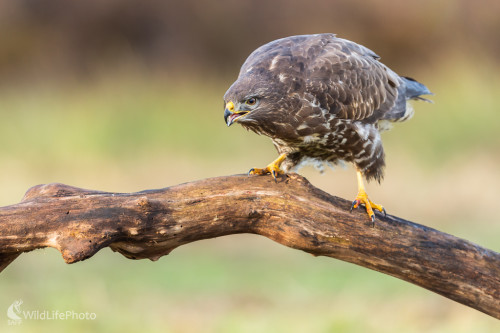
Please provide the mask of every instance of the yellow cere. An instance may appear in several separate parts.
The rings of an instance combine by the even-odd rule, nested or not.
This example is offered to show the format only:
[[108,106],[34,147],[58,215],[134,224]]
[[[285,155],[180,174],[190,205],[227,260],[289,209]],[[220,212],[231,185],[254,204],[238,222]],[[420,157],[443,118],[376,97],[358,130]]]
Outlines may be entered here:
[[234,112],[234,105],[232,101],[231,101],[227,103],[225,107],[228,110],[232,112]]

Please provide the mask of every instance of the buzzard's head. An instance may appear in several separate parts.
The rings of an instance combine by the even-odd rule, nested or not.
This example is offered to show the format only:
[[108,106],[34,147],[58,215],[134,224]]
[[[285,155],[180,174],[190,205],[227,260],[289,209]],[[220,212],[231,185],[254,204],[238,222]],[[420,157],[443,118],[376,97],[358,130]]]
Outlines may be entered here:
[[[300,103],[305,87],[305,81],[304,77],[305,69],[304,57],[292,57],[292,42],[285,40],[277,40],[260,47],[249,56],[241,68],[239,76],[226,93],[224,97],[225,110],[224,114],[225,122],[228,126],[236,122],[247,128],[260,133],[268,134],[275,133],[280,124],[288,123],[287,117],[291,111],[299,109]],[[300,36],[293,39],[304,39]]]
[[236,122],[246,127],[251,127],[259,126],[280,109],[280,100],[284,97],[279,95],[279,85],[274,84],[269,78],[264,78],[259,75],[249,74],[240,76],[227,91],[224,97],[224,102],[225,110],[224,115],[225,123],[229,126]]

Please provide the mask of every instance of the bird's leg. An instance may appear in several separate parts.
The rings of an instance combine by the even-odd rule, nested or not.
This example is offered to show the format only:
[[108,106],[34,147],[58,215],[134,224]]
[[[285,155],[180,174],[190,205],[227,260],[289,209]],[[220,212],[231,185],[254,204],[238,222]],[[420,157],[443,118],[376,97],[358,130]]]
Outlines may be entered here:
[[268,174],[268,173],[272,175],[275,181],[276,181],[276,179],[277,175],[282,174],[285,172],[279,168],[282,163],[286,158],[286,154],[283,153],[275,160],[264,168],[263,169],[257,168],[253,168],[248,172],[249,176],[251,174],[263,175]]
[[361,205],[364,205],[367,212],[373,224],[375,220],[375,215],[373,209],[377,210],[384,213],[386,216],[386,212],[383,206],[374,203],[369,199],[364,186],[363,179],[361,171],[357,170],[358,189],[358,193],[355,199],[352,203],[351,212],[353,208],[357,208]]

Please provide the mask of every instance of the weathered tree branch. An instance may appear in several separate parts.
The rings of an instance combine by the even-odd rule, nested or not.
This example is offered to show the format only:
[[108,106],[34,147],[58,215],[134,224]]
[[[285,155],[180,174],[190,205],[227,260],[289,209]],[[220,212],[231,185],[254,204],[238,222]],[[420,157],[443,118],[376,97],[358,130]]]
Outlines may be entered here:
[[311,253],[341,259],[403,279],[500,319],[500,254],[442,232],[391,216],[385,217],[379,216],[374,228],[363,211],[349,213],[350,202],[330,195],[314,187],[303,177],[296,175],[284,176],[276,183],[269,177],[236,176],[211,178],[158,190],[150,190],[131,194],[102,192],[82,189],[60,184],[39,185],[29,189],[21,203],[0,208],[0,271],[23,252],[45,247],[58,248],[67,264],[89,258],[101,249],[107,246],[131,259],[147,258],[156,260],[181,245],[198,240],[239,233],[260,234],[286,246]]

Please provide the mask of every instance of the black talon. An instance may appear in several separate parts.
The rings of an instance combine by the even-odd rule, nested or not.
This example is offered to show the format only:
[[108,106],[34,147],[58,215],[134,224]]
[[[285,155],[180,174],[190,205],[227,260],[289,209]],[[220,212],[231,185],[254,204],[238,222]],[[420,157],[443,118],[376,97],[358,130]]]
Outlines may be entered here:
[[375,225],[375,215],[372,215],[371,217],[372,227],[376,226]]
[[384,217],[388,216],[387,215],[386,211],[384,207],[382,207],[383,213],[384,213]]
[[274,170],[273,169],[271,173],[275,181],[276,184],[277,182],[276,171]]
[[350,210],[351,214],[352,212],[354,207],[357,203],[357,200],[354,200],[352,203]]
[[256,169],[252,168],[248,171],[248,174],[246,175],[250,176],[251,174],[251,173]]

